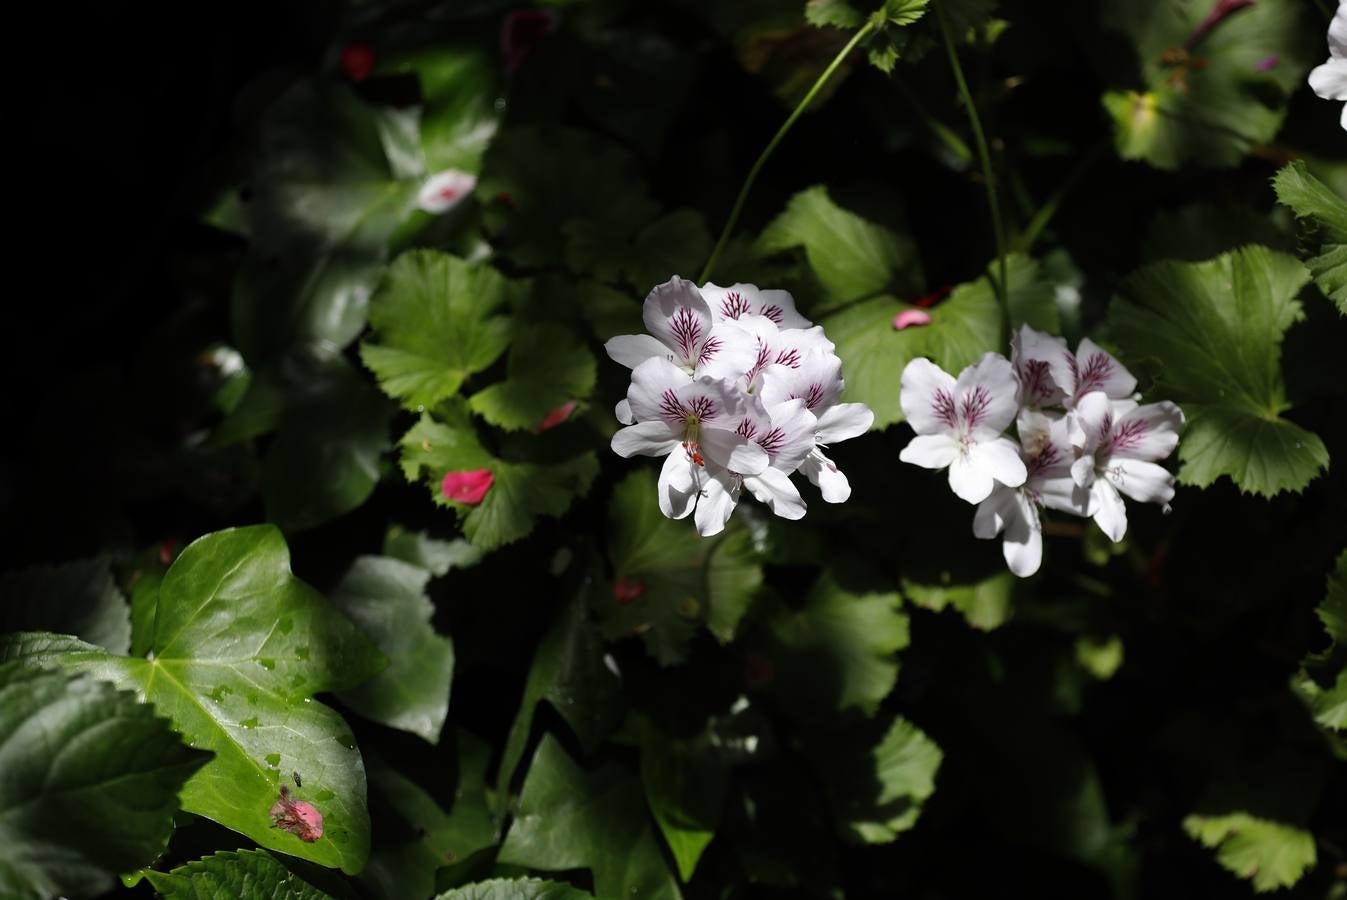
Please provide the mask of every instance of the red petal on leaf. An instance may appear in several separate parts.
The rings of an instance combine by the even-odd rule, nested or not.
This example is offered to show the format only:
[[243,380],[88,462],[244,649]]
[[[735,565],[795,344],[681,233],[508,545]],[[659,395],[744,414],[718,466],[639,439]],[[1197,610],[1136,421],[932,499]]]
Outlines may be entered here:
[[943,300],[952,293],[953,285],[946,285],[929,294],[912,301],[913,305],[923,308],[929,308],[934,306]]
[[493,473],[488,469],[452,471],[445,474],[442,483],[442,493],[448,499],[461,503],[474,506],[480,504],[494,481]]
[[566,421],[577,406],[577,401],[569,401],[550,411],[536,427],[535,432],[540,433],[555,427]]
[[929,325],[932,321],[931,315],[923,310],[919,309],[908,309],[900,312],[894,316],[892,323],[894,330],[902,330],[908,327]]
[[625,605],[630,603],[644,594],[646,589],[644,583],[624,576],[618,578],[613,587],[613,594],[618,603]]
[[353,42],[342,49],[340,56],[340,67],[352,81],[360,82],[369,77],[375,66],[376,58],[373,50],[368,44],[361,42]]
[[293,799],[287,786],[282,785],[278,799],[269,812],[273,822],[273,826],[289,832],[305,842],[311,843],[321,838],[324,832],[324,821],[322,815],[313,804]]

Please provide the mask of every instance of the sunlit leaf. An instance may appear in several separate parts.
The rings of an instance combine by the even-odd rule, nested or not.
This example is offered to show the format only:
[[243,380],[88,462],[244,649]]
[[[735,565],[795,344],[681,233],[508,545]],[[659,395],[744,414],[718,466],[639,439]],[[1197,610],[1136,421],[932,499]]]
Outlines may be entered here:
[[1317,284],[1324,293],[1337,304],[1340,312],[1347,316],[1347,202],[1310,173],[1303,161],[1294,161],[1281,170],[1273,181],[1279,202],[1291,208],[1302,223],[1304,239],[1311,255],[1306,261]]
[[166,900],[330,900],[330,895],[313,886],[288,869],[272,854],[257,849],[219,852],[165,872],[150,871],[145,875],[157,892]]
[[1303,829],[1259,818],[1242,811],[1220,816],[1190,815],[1183,820],[1184,828],[1190,836],[1216,851],[1217,862],[1237,876],[1251,881],[1255,891],[1266,892],[1294,885],[1316,861],[1316,850],[1313,836]]

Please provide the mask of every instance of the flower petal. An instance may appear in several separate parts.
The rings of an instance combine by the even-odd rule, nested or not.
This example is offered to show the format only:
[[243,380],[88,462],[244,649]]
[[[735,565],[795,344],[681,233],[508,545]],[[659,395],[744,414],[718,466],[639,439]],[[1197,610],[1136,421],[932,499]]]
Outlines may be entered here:
[[444,214],[457,206],[474,191],[477,183],[476,177],[470,173],[454,169],[448,169],[429,176],[418,191],[417,204],[424,211],[433,214]]
[[1167,458],[1176,448],[1185,419],[1181,409],[1174,403],[1166,401],[1159,403],[1142,405],[1120,417],[1114,426],[1110,444],[1110,456],[1114,459],[1157,460]]
[[746,374],[756,363],[759,353],[757,341],[752,334],[735,322],[731,321],[713,325],[695,363],[695,374],[699,377],[722,378],[735,382]]
[[797,312],[792,295],[783,290],[762,290],[751,284],[736,283],[728,287],[720,287],[708,281],[700,290],[710,306],[716,321],[734,320],[746,315],[760,315],[772,320],[775,324],[783,328],[807,328],[812,323]]
[[789,520],[798,520],[805,515],[806,505],[797,489],[786,474],[777,469],[770,467],[758,475],[744,477],[743,482],[756,499],[768,506],[776,515]]
[[914,464],[929,469],[942,469],[952,464],[960,454],[960,445],[955,439],[943,434],[932,434],[930,435],[916,435],[900,452],[899,457],[901,461]]
[[998,353],[985,353],[975,364],[964,369],[957,380],[955,395],[958,417],[963,427],[977,439],[1001,434],[1014,420],[1019,407],[1018,398],[1018,380],[1010,361]]
[[1325,63],[1316,67],[1309,73],[1308,82],[1315,94],[1324,99],[1333,100],[1347,100],[1347,60],[1341,59],[1331,59]]
[[679,446],[679,441],[667,424],[661,421],[648,421],[629,426],[618,430],[611,439],[611,447],[614,452],[625,458],[635,455],[654,456],[662,456],[671,452]]
[[695,365],[705,342],[709,336],[712,323],[710,308],[693,282],[675,276],[669,281],[655,287],[644,301],[643,318],[648,331],[666,345],[673,352],[676,364],[690,368]]
[[1068,350],[1065,339],[1032,329],[1029,325],[1023,325],[1012,338],[1012,362],[1021,382],[1021,402],[1028,406],[1046,407],[1061,404],[1074,381],[1069,363],[1075,359]]
[[995,481],[987,469],[974,463],[969,457],[963,454],[957,454],[949,466],[949,485],[956,495],[967,502],[976,504],[980,503],[990,495],[995,485]]
[[1127,530],[1127,517],[1124,503],[1117,491],[1106,479],[1097,479],[1092,488],[1095,508],[1093,519],[1105,534],[1115,543],[1121,541]]
[[1027,468],[1020,454],[1018,445],[1008,438],[1000,437],[985,441],[980,441],[969,446],[968,458],[971,463],[987,470],[996,481],[1009,487],[1018,487],[1024,484],[1027,479]]
[[741,478],[723,469],[707,467],[702,494],[697,504],[694,519],[698,533],[702,536],[712,536],[723,531],[738,501],[741,489]]
[[682,519],[692,512],[699,493],[700,467],[696,466],[682,447],[675,447],[674,451],[668,453],[658,479],[658,502],[662,513],[670,519]]
[[1039,501],[1044,507],[1087,518],[1093,516],[1097,509],[1097,502],[1090,487],[1084,487],[1077,485],[1069,474],[1064,476],[1031,479],[1030,486]]
[[1010,571],[1018,577],[1025,578],[1037,572],[1041,565],[1042,555],[1042,537],[1041,524],[1037,508],[1018,491],[1016,495],[1018,513],[1007,525],[1002,546],[1004,558]]
[[758,392],[766,404],[771,405],[793,399],[804,399],[808,408],[818,416],[838,402],[844,385],[841,375],[841,359],[831,352],[813,352],[806,354],[797,367],[781,364],[771,364],[764,369],[759,377],[760,386]]
[[665,358],[659,357],[646,360],[633,370],[627,396],[630,412],[637,421],[663,420],[672,422],[673,417],[669,415],[668,396],[671,392],[676,399],[680,390],[692,383],[689,374]]
[[769,454],[754,441],[730,430],[718,428],[702,428],[699,435],[699,446],[705,458],[740,475],[752,475],[761,473],[770,463]]
[[817,419],[807,408],[803,399],[796,399],[767,409],[769,421],[766,429],[755,434],[754,440],[768,452],[771,460],[770,465],[786,474],[793,473],[815,446],[816,440]]
[[631,409],[630,403],[625,397],[616,404],[614,409],[615,417],[623,424],[627,425],[634,424],[636,421]]
[[905,367],[901,377],[900,404],[907,421],[919,435],[947,434],[953,431],[958,424],[954,400],[956,385],[956,379],[927,359],[919,357],[910,361]]
[[1111,435],[1114,421],[1114,407],[1108,396],[1100,390],[1086,395],[1077,401],[1072,415],[1069,420],[1070,440],[1075,448],[1091,455]]
[[1132,459],[1115,459],[1108,468],[1106,476],[1118,491],[1140,502],[1167,503],[1173,499],[1175,478],[1173,474],[1156,463]]
[[1122,399],[1130,397],[1136,389],[1137,379],[1115,358],[1086,337],[1081,341],[1074,358],[1074,383],[1071,400],[1078,401],[1090,392],[1101,391],[1113,399]]
[[652,357],[670,357],[670,349],[652,335],[640,334],[638,335],[619,335],[611,338],[603,345],[611,359],[624,366],[633,369]]
[[1091,488],[1095,482],[1095,458],[1091,453],[1074,460],[1070,468],[1070,473],[1073,483],[1081,488]]
[[827,410],[819,417],[816,429],[817,440],[826,444],[832,444],[865,434],[874,423],[874,414],[867,405],[860,403],[848,403],[834,406]]
[[1004,530],[1010,518],[1016,515],[1019,508],[1016,496],[1019,490],[1002,486],[996,486],[988,497],[979,504],[975,512],[973,524],[973,534],[980,539],[991,539]]
[[845,474],[825,455],[816,449],[805,460],[799,469],[815,485],[819,488],[825,502],[834,503],[845,502],[851,496],[851,487]]

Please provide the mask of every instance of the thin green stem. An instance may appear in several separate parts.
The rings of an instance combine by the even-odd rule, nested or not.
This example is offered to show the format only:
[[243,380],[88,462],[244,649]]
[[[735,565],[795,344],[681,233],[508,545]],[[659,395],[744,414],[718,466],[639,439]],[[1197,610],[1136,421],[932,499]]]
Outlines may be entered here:
[[837,69],[856,47],[875,27],[874,20],[868,20],[831,62],[769,142],[755,162],[745,179],[722,231],[698,279],[698,283],[705,283],[713,272],[714,267],[726,244],[736,224],[747,197],[759,173],[777,146]]
[[1051,220],[1062,202],[1080,181],[1084,175],[1100,158],[1106,148],[1106,144],[1098,144],[1085,156],[1041,207],[1037,210],[1024,230],[1015,241],[1015,249],[1027,253]]
[[996,292],[1002,311],[1003,338],[1008,341],[1011,329],[1008,299],[1008,282],[1005,233],[989,149],[977,110],[962,69],[949,27],[941,8],[937,5],[935,10],[946,50],[959,92],[965,105],[973,133],[982,171],[993,228],[998,260],[998,275],[995,281]]

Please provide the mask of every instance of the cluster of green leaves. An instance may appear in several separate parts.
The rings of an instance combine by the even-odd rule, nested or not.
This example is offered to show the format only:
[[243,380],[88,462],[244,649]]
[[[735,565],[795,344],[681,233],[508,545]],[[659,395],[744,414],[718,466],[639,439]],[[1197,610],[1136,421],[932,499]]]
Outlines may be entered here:
[[[93,897],[117,884],[167,897],[569,900],[641,897],[987,895],[1012,884],[1042,895],[1135,897],[1180,888],[1192,895],[1287,888],[1322,897],[1341,859],[1347,686],[1341,474],[1347,255],[1346,170],[1315,155],[1321,132],[1288,101],[1318,56],[1323,22],[1291,0],[1234,5],[1215,21],[1201,0],[1090,7],[1059,14],[992,0],[556,2],[519,14],[502,0],[444,3],[357,3],[330,13],[331,50],[301,77],[267,74],[239,98],[240,153],[220,167],[239,176],[205,218],[229,239],[217,326],[189,348],[205,400],[176,452],[231,460],[244,475],[236,485],[207,470],[178,506],[129,506],[128,523],[69,563],[18,567],[0,583],[0,894]],[[787,524],[746,503],[714,539],[659,512],[653,466],[605,452],[629,373],[603,359],[603,341],[642,329],[640,300],[654,284],[701,269],[739,177],[784,115],[851,40],[857,43],[773,161],[719,263],[723,279],[785,288],[837,346],[850,400],[875,411],[874,433],[836,449],[855,494]],[[919,356],[957,373],[1024,324],[1116,349],[1148,398],[1176,400],[1186,412],[1173,516],[1138,512],[1122,545],[1053,521],[1044,573],[1025,583],[1004,572],[994,545],[971,537],[967,508],[896,456],[909,435],[898,398],[902,369]],[[981,184],[950,63],[960,60],[991,141],[995,185]],[[442,216],[417,207],[420,186],[446,168],[476,178],[476,188]],[[277,825],[272,808],[284,796],[322,814],[322,835],[310,842]],[[446,495],[445,475],[485,470],[492,481],[479,503]],[[1008,254],[998,261],[985,189],[1000,196]],[[362,44],[375,58],[367,79],[340,61]],[[916,308],[931,323],[896,330],[894,316]],[[163,534],[202,534],[175,556]],[[1231,169],[1219,182],[1194,179],[1196,167]]]

